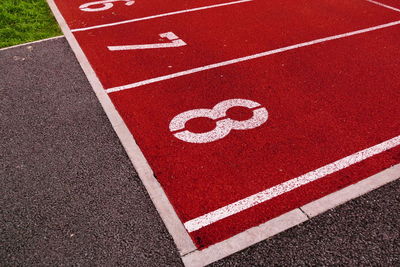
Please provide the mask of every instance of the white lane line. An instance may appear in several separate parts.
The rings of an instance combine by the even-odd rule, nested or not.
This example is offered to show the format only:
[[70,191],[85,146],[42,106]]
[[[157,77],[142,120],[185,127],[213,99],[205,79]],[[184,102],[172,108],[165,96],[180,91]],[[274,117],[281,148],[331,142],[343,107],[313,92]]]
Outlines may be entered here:
[[315,170],[265,190],[238,201],[201,216],[184,223],[185,228],[190,232],[192,232],[223,219],[247,209],[300,187],[304,185],[346,168],[385,151],[400,145],[400,135],[391,139],[379,144],[363,150],[341,159]]
[[114,87],[106,89],[106,93],[111,93],[133,88],[170,79],[191,74],[212,69],[254,59],[260,58],[266,56],[283,52],[290,50],[317,44],[333,40],[347,37],[360,34],[385,28],[393,26],[400,24],[400,20],[393,22],[372,27],[364,29],[341,34],[302,43],[259,53],[248,56],[212,64],[183,71],[167,75],[149,79],[121,86]]
[[341,189],[323,197],[319,199],[315,200],[300,207],[303,212],[310,218],[317,216],[320,214],[338,206],[348,201],[365,194],[386,184],[397,179],[400,179],[400,164],[397,164],[381,172]]
[[[256,226],[218,243],[202,250],[197,250],[187,254],[183,255],[182,259],[185,265],[193,267],[198,266],[205,266],[257,243],[308,220],[309,218],[298,208],[268,221],[260,225]],[[397,164],[379,173],[364,179],[357,183],[344,188],[312,202],[300,208],[311,217],[316,216],[345,202],[349,201],[391,182],[400,179],[400,164]]]
[[252,0],[238,0],[240,1],[235,1],[231,2],[212,5],[189,9],[177,11],[166,13],[155,15],[127,20],[117,22],[113,23],[103,24],[89,27],[72,29],[71,32],[76,32],[89,30],[113,26],[141,21],[168,16],[185,13],[193,12],[208,9],[214,8],[231,5],[254,1]]
[[395,11],[400,12],[400,9],[396,8],[393,7],[379,2],[371,0],[365,0],[367,1],[374,4],[390,9]]

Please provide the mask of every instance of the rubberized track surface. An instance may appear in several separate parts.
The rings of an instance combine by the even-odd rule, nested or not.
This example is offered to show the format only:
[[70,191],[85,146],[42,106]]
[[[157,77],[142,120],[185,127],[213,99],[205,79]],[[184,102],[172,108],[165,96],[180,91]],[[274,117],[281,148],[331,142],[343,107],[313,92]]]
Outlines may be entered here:
[[[169,5],[156,2],[114,3],[97,10],[101,5],[91,5],[85,1],[71,2],[56,0],[59,7],[102,84],[140,147],[181,220],[198,248],[204,248],[349,185],[400,162],[400,111],[399,106],[400,12],[364,0],[354,1],[331,0],[321,1],[237,1],[225,6],[215,6],[222,3],[204,3],[215,7],[200,11],[198,2],[179,2]],[[149,19],[160,13],[169,14],[184,9],[193,11]]]
[[[1,106],[0,149],[2,153],[0,173],[0,198],[2,203],[0,224],[2,245],[0,249],[0,260],[3,265],[19,266],[46,265],[130,265],[141,266],[180,265],[179,257],[168,234],[117,138],[83,73],[64,38],[0,51],[0,80]],[[214,266],[317,265],[375,265],[396,266],[400,265],[399,236],[400,182],[396,181],[383,187],[233,256],[219,262]]]

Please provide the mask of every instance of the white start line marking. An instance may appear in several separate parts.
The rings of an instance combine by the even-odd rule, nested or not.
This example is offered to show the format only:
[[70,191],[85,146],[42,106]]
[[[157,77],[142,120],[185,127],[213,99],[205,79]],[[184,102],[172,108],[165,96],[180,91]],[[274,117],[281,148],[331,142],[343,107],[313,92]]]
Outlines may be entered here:
[[144,49],[149,49],[166,48],[170,48],[186,46],[187,44],[173,33],[172,32],[168,32],[166,33],[162,33],[158,35],[162,38],[163,38],[167,39],[171,41],[170,43],[147,44],[139,45],[132,45],[112,46],[108,46],[108,49],[111,51],[135,50]]

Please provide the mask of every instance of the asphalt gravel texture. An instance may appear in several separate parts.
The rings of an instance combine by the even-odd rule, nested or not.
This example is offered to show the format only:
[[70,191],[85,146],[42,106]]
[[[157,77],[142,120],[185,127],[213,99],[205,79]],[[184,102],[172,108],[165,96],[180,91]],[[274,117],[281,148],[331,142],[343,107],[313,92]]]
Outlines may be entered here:
[[115,265],[145,266],[180,265],[181,261],[175,246],[131,164],[67,42],[62,38],[0,52],[1,124],[1,181],[2,215],[1,224],[2,234],[1,262],[11,265],[31,266],[88,265],[110,266]]
[[[183,266],[177,250],[99,103],[67,42],[64,37],[0,51],[0,205],[0,265],[5,266],[172,266]],[[213,264],[213,266],[282,266],[339,265],[400,266],[400,182],[398,180],[369,193],[295,227]]]
[[396,181],[389,184],[325,213],[260,243],[213,264],[212,266],[322,266],[400,266],[400,230],[399,225],[400,217],[400,180]]

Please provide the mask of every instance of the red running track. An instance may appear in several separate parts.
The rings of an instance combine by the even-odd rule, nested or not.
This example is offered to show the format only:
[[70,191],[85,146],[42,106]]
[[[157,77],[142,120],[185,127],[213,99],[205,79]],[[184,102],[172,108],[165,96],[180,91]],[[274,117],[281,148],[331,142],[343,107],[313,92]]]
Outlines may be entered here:
[[[146,80],[318,39],[400,21],[400,13],[366,1],[327,0],[275,1],[254,0],[235,4],[118,25],[75,31],[74,34],[105,89],[114,88],[126,89],[108,94],[140,147],[181,220],[199,249],[206,247],[347,186],[400,162],[400,71],[400,24],[393,25],[351,36],[330,40],[248,60],[142,85],[136,83]],[[116,1],[111,9],[94,12],[85,12],[78,8],[87,0],[71,1],[58,0],[56,3],[72,29],[93,26],[227,2],[221,1],[139,1],[129,6]],[[185,45],[177,47],[118,51],[109,51],[108,46],[172,43],[158,34],[172,31]],[[186,130],[197,134],[191,143],[175,137],[184,130],[171,126],[171,120],[179,114],[193,109],[204,117],[176,123],[184,126]],[[324,175],[316,180],[292,189],[287,181],[318,169],[324,166],[334,169],[333,173]],[[226,108],[222,115],[203,110],[232,99],[247,99],[259,104],[251,108],[237,107]],[[342,169],[337,161],[366,149],[361,156],[378,149],[376,145],[389,141],[390,146],[358,162],[348,161]],[[246,207],[247,197],[271,189],[280,192],[277,196]],[[249,129],[226,131],[232,124],[232,120],[242,122],[254,117],[257,111],[262,113]],[[214,129],[218,131],[206,137],[200,135]],[[395,1],[386,0],[381,2],[396,7]],[[243,208],[232,207],[232,202]]]

